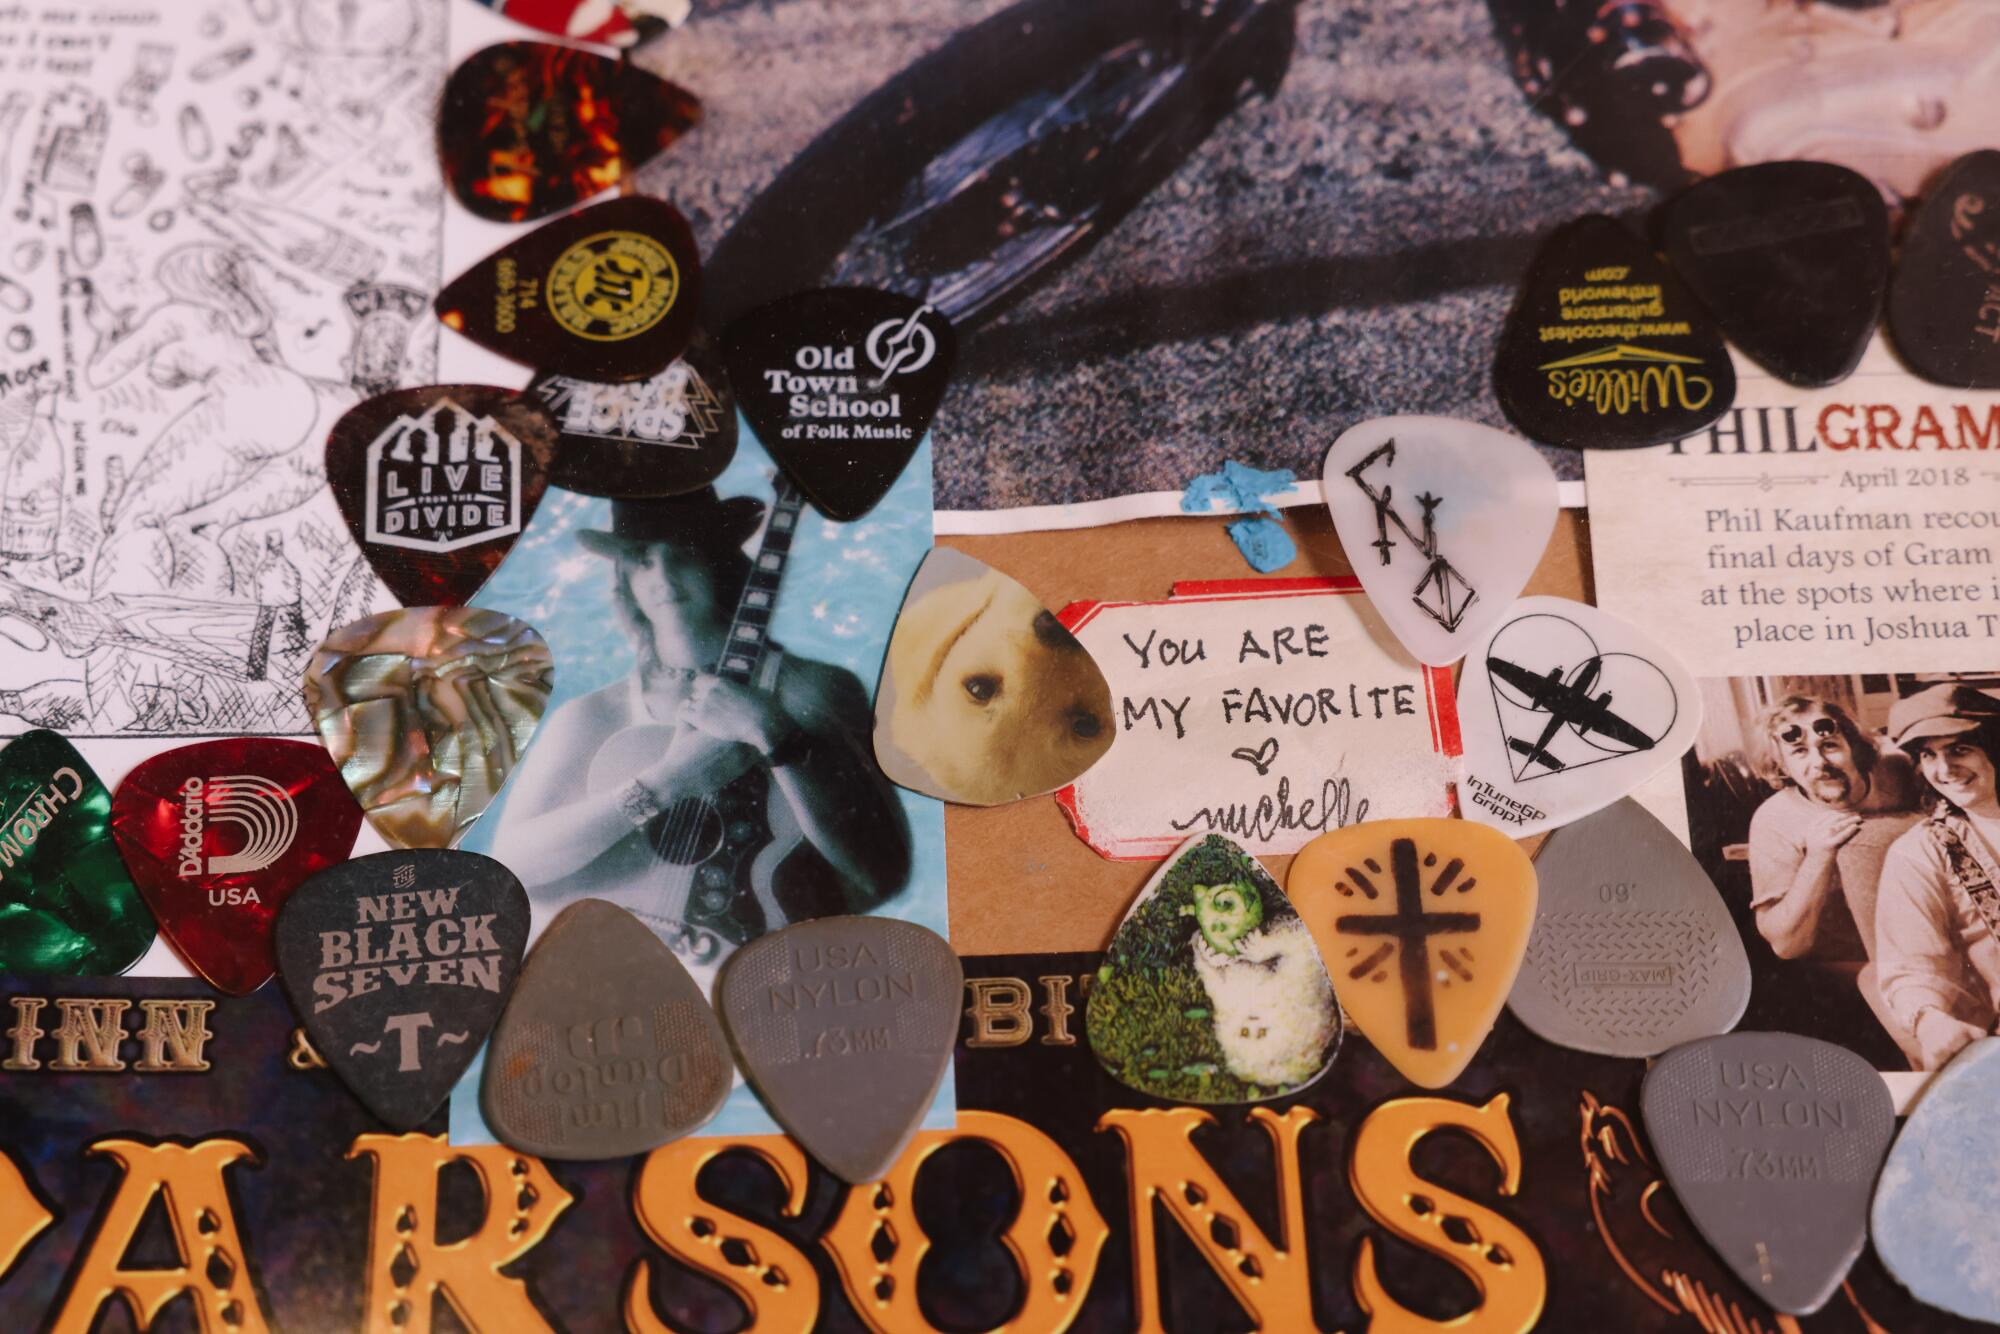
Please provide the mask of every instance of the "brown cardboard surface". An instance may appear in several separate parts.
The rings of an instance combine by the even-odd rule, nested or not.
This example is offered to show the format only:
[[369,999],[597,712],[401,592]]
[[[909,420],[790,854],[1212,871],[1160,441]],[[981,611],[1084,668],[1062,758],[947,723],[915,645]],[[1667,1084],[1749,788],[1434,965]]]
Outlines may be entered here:
[[[1046,796],[992,808],[947,807],[946,828],[952,942],[962,955],[1102,949],[1133,897],[1157,868],[1157,862],[1111,862],[1098,857],[1074,833],[1053,800]],[[1085,599],[1161,600],[1177,580],[1255,577],[1226,534],[1227,516],[1146,518],[1097,528],[997,536],[947,537],[939,540],[1015,577],[1052,609]],[[1525,592],[1590,600],[1587,519],[1581,509],[1563,510],[1544,556]],[[1308,505],[1284,511],[1300,554],[1272,577],[1317,577],[1352,573],[1323,505]],[[1262,859],[1282,885],[1290,856]]]

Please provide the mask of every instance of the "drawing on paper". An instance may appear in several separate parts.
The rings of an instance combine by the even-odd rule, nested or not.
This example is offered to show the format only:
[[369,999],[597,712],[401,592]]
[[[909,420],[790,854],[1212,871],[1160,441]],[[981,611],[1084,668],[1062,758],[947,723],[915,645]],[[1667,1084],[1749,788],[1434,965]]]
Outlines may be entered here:
[[430,123],[445,63],[443,0],[301,0],[191,12],[156,0],[119,6],[120,24],[91,24],[95,4],[0,20],[0,51],[17,75],[0,109],[0,402],[0,735],[46,726],[77,736],[309,732],[297,684],[308,653],[330,629],[385,603],[327,492],[321,451],[328,427],[362,397],[435,377],[436,333],[423,314],[439,281],[442,205]]

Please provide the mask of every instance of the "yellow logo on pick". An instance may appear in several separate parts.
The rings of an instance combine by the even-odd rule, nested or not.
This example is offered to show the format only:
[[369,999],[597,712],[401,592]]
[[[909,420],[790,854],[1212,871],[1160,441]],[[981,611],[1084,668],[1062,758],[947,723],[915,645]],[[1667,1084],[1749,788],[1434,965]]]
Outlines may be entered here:
[[1322,953],[1339,1000],[1354,1024],[1406,1078],[1425,1088],[1443,1087],[1462,1073],[1491,1028],[1513,985],[1533,926],[1538,884],[1531,860],[1513,841],[1494,829],[1460,819],[1405,819],[1368,822],[1322,834],[1299,853],[1290,869],[1286,890]]
[[652,329],[673,306],[680,292],[679,269],[669,249],[654,238],[635,231],[606,231],[578,241],[563,252],[551,268],[546,284],[549,310],[560,325],[578,336],[599,341],[619,341]]

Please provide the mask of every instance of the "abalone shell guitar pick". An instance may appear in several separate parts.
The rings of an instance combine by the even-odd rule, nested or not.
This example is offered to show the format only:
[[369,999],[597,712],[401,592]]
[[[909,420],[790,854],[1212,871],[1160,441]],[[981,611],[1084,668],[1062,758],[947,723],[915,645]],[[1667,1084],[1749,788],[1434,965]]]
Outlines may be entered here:
[[1848,377],[1858,363],[1877,324],[1889,275],[1890,252],[1888,211],[1876,186],[1854,170],[1821,161],[1770,161],[1722,172],[1685,189],[1665,205],[1661,216],[1664,245],[1669,261],[1739,349],[1777,377],[1802,388],[1829,385]]
[[738,428],[736,402],[713,341],[698,328],[682,356],[650,380],[621,384],[605,384],[545,373],[528,389],[554,416],[561,441],[552,476],[555,485],[583,494],[615,498],[653,498],[685,494],[712,483],[735,456]]
[[1641,1096],[1645,1128],[1667,1181],[1702,1237],[1752,1291],[1779,1312],[1806,1316],[1819,1310],[1837,1289],[1865,1244],[1870,1198],[1896,1125],[1893,1104],[1882,1077],[1862,1057],[1829,1042],[1784,1033],[1744,1032],[1706,1039],[1676,1048],[1657,1060],[1646,1074]]
[[915,299],[872,288],[842,287],[800,292],[753,310],[732,322],[723,334],[723,355],[741,409],[760,442],[817,507],[836,521],[851,521],[869,512],[896,481],[926,434],[947,387],[957,348],[949,322],[934,308]]
[[1487,639],[1472,646],[1458,684],[1458,710],[1463,748],[1460,806],[1464,816],[1519,837],[1555,828],[1613,803],[1686,752],[1701,724],[1701,701],[1690,674],[1668,650],[1638,628],[1593,606],[1562,598],[1537,596],[1519,599]]
[[482,1106],[488,1125],[501,1140],[520,1151],[560,1160],[598,1160],[643,1153],[696,1130],[717,1113],[733,1085],[733,1067],[719,1021],[692,976],[652,929],[628,912],[602,900],[583,898],[558,913],[537,942],[492,1041],[483,1069]]
[[57,976],[104,976],[122,973],[146,953],[155,936],[154,924],[120,857],[110,829],[111,795],[72,744],[54,731],[39,729],[25,733],[0,749],[0,972]]
[[1622,1057],[1649,1057],[1688,1041],[1729,1031],[1741,1019],[1752,991],[1749,958],[1727,906],[1691,852],[1643,807],[1629,797],[1551,833],[1537,852],[1538,906],[1526,957],[1507,1004],[1517,1019],[1543,1039],[1578,1050]]
[[897,784],[947,801],[977,805],[1005,803],[1054,790],[1074,781],[1102,757],[1113,744],[1116,726],[1109,686],[1092,656],[1034,595],[1012,578],[952,548],[932,549],[917,572],[894,629],[876,697],[874,751],[884,773]]
[[1294,1094],[1322,1076],[1334,1058],[1342,1035],[1341,1014],[1319,945],[1293,905],[1262,865],[1223,834],[1206,834],[1187,840],[1140,891],[1113,936],[1087,998],[1086,1032],[1094,1057],[1111,1077],[1143,1093],[1172,1101],[1211,1104],[1243,1103]]
[[302,881],[350,855],[363,814],[321,745],[266,736],[200,742],[150,757],[128,772],[113,798],[110,827],[125,861],[167,939],[196,973],[226,995],[246,995],[273,975],[272,923]]
[[1444,1088],[1464,1071],[1490,1031],[1514,983],[1533,924],[1537,898],[1536,869],[1518,845],[1500,832],[1464,820],[1406,819],[1363,822],[1319,835],[1296,856],[1288,874],[1289,895],[1324,956],[1341,1006],[1354,1025],[1406,1079],[1426,1088]]
[[323,870],[302,885],[278,915],[275,944],[281,980],[314,1048],[371,1112],[398,1131],[414,1129],[438,1108],[486,1039],[518,978],[530,924],[530,906],[523,886],[505,866],[489,857],[457,850],[416,849],[372,854]]
[[499,612],[477,608],[419,607],[380,613],[338,628],[319,646],[305,672],[305,703],[333,760],[377,832],[394,847],[448,847],[487,808],[520,760],[539,723],[552,686],[553,662],[546,644],[532,626]]
[[445,177],[458,201],[477,216],[495,222],[525,222],[547,217],[616,185],[700,121],[701,105],[691,94],[632,63],[576,48],[535,41],[509,41],[487,47],[466,58],[447,80],[439,122],[439,148]]
[[700,299],[699,260],[692,232],[680,213],[662,200],[637,195],[610,199],[556,219],[486,257],[446,286],[433,303],[442,323],[488,349],[539,370],[592,381],[619,382],[652,378],[680,356],[692,335]]
[[1944,173],[1908,224],[1887,300],[1888,323],[1897,351],[1917,374],[1935,383],[1960,388],[2000,389],[2000,150],[1986,149],[1961,157]]
[[514,391],[485,385],[441,385],[398,390],[365,400],[336,421],[326,446],[326,475],[350,529],[378,576],[400,602],[410,606],[461,605],[472,597],[504,558],[538,506],[548,483],[558,444],[555,421],[538,400]]
[[1969,1319],[2000,1325],[2000,1227],[2000,1177],[1989,1170],[1995,1109],[2000,1106],[2000,1042],[1990,1038],[1972,1041],[1928,1081],[1887,1156],[1873,1196],[1870,1233],[1875,1251],[1889,1270],[1918,1300]]
[[1374,607],[1411,655],[1432,667],[1452,664],[1504,614],[1539,564],[1561,504],[1556,477],[1538,450],[1516,437],[1483,425],[1441,417],[1395,416],[1364,422],[1342,433],[1328,452],[1323,472],[1323,493],[1344,550]]
[[730,959],[719,979],[715,1001],[744,1072],[776,1119],[817,1161],[851,1184],[877,1180],[888,1172],[918,1128],[949,1068],[963,997],[963,969],[947,941],[921,925],[879,916],[836,916],[800,922],[750,941]]
[[1729,354],[1713,322],[1671,270],[1627,226],[1595,214],[1563,226],[1547,240],[1529,270],[1501,338],[1495,363],[1495,388],[1508,419],[1533,441],[1571,448],[1628,448],[1659,444],[1689,436],[1718,420],[1733,404],[1737,383]]

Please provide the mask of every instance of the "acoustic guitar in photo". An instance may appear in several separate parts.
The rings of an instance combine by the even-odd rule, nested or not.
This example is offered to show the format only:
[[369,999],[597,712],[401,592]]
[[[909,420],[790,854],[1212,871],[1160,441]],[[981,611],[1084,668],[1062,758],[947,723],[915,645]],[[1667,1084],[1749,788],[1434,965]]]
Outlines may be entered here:
[[[638,916],[666,940],[706,989],[727,956],[746,941],[788,922],[777,893],[780,866],[804,843],[804,833],[785,800],[775,799],[769,767],[753,763],[709,794],[684,798],[652,818],[642,830],[621,841],[586,869],[588,895],[609,900]],[[779,473],[771,513],[729,625],[714,675],[741,685],[756,686],[766,668],[776,601],[803,504],[803,495]],[[712,752],[742,747],[677,723],[641,723],[616,733],[595,753],[586,781],[591,794],[616,788],[663,757],[698,766]]]

